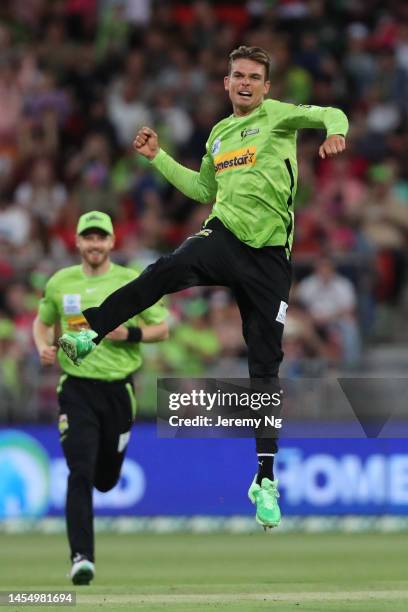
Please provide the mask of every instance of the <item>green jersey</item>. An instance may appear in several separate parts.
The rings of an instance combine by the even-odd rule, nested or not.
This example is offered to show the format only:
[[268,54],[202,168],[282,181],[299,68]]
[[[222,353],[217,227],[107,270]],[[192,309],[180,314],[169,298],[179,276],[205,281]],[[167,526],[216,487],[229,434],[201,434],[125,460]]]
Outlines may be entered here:
[[[85,274],[81,265],[72,266],[56,272],[47,283],[44,296],[39,304],[39,319],[45,324],[51,326],[60,321],[62,333],[77,331],[84,327],[89,327],[81,312],[87,308],[97,306],[112,292],[136,278],[139,274],[133,270],[111,263],[109,270],[104,275],[90,276]],[[59,362],[64,372],[77,377],[97,379],[108,381],[123,379],[141,366],[142,360],[139,342],[114,341],[104,338],[94,351],[78,366],[74,366],[62,350],[57,351]],[[159,302],[125,323],[125,326],[145,324],[158,324],[166,318],[167,312],[164,306]]]
[[295,105],[267,99],[250,114],[241,117],[232,115],[216,124],[210,134],[199,172],[192,171],[179,164],[161,149],[152,163],[169,181],[187,196],[203,203],[215,202],[208,220],[216,217],[243,242],[255,248],[266,246],[284,246],[289,252],[292,246],[294,223],[293,203],[296,191],[297,176],[296,137],[298,128],[325,128],[328,136],[336,134],[346,135],[348,128],[347,118],[341,110],[327,107]]

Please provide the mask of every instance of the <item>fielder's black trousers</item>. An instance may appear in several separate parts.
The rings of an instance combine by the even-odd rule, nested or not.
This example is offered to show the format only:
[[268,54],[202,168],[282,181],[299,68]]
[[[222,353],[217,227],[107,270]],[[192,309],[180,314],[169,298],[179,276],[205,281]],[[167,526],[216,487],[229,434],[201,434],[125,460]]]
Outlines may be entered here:
[[108,382],[68,376],[61,386],[58,396],[60,411],[60,439],[69,470],[66,504],[66,520],[71,559],[78,553],[84,555],[90,560],[94,560],[93,503],[92,496],[94,487],[103,492],[110,491],[118,481],[134,416],[134,403],[133,387],[130,379],[112,382]]
[[[284,247],[265,247],[257,249],[244,244],[215,217],[208,222],[203,231],[188,239],[170,255],[164,256],[146,268],[138,278],[112,293],[99,307],[89,308],[83,313],[91,328],[98,333],[97,342],[123,322],[157,302],[162,296],[194,286],[227,286],[232,290],[241,313],[243,335],[248,348],[249,374],[251,378],[266,381],[276,381],[283,356],[282,347],[283,323],[278,320],[282,307],[282,302],[288,303],[291,280],[291,265],[287,258]],[[277,452],[276,440],[257,440],[257,452]]]

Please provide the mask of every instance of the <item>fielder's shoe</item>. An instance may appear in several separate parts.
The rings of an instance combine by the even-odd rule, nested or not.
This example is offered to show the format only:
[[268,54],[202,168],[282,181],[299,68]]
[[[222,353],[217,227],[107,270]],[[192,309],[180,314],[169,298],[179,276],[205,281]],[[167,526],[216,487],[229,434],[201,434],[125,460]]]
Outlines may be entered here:
[[80,365],[83,359],[97,347],[93,340],[98,334],[91,330],[83,329],[78,333],[67,332],[58,339],[58,345],[75,365]]
[[95,567],[94,562],[89,561],[84,555],[78,554],[73,557],[73,562],[70,574],[71,579],[74,585],[88,585],[94,577],[95,573]]
[[256,475],[248,491],[249,498],[256,506],[256,521],[266,529],[276,527],[280,524],[281,518],[280,509],[277,500],[279,497],[279,493],[277,489],[278,482],[277,480],[273,481],[267,478],[262,478],[261,486],[256,482],[257,477]]

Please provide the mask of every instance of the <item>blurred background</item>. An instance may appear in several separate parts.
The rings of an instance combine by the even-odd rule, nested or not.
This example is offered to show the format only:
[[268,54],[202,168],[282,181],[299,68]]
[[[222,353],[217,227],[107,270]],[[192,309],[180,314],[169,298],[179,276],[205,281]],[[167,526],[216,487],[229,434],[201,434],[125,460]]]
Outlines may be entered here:
[[[78,215],[97,208],[113,216],[117,240],[114,260],[140,270],[199,229],[211,208],[191,201],[167,184],[130,146],[138,127],[150,124],[159,134],[162,147],[187,166],[198,169],[211,126],[232,111],[222,85],[229,52],[240,44],[263,46],[272,55],[271,97],[294,103],[341,107],[351,121],[345,155],[321,161],[316,153],[325,133],[303,129],[298,140],[299,175],[294,255],[295,280],[285,329],[283,375],[292,377],[385,376],[405,375],[408,359],[406,348],[408,303],[406,266],[408,227],[408,4],[399,0],[253,0],[235,2],[124,0],[2,0],[0,7],[0,419],[5,437],[9,427],[38,438],[52,455],[59,445],[49,442],[57,412],[55,388],[59,369],[41,370],[31,335],[31,327],[45,283],[55,270],[78,262],[74,236]],[[161,344],[144,346],[145,363],[136,380],[140,420],[155,417],[157,376],[247,376],[239,311],[225,288],[196,288],[168,297],[172,338]],[[359,449],[349,447],[357,462],[353,478],[364,478],[353,502],[334,498],[326,504],[332,514],[354,511],[408,513],[408,486],[400,484],[398,501],[387,497],[384,475],[384,495],[371,500],[362,494],[367,478],[379,479],[399,445],[380,449],[385,464],[367,464],[380,453],[378,447],[364,446],[362,439]],[[283,498],[293,512],[324,513],[326,506],[305,489],[303,500],[296,499],[296,487]],[[298,455],[286,455],[291,466],[304,473],[301,457],[318,449],[298,449]],[[325,448],[337,457],[339,474],[345,444]],[[235,509],[215,506],[209,513],[232,514]],[[325,486],[316,466],[316,491]],[[250,512],[243,501],[234,511]],[[134,503],[129,512],[139,512]]]

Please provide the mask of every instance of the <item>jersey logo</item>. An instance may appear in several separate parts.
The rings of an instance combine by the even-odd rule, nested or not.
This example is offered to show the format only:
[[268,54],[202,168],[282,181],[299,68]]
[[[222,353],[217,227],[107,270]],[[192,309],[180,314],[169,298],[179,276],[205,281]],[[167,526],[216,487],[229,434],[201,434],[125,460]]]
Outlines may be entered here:
[[255,165],[256,159],[256,147],[244,147],[215,157],[214,162],[215,173],[218,174],[227,170],[231,170]]
[[89,325],[85,317],[81,314],[78,315],[68,316],[66,320],[67,326],[69,331],[79,331],[84,328],[89,328]]
[[288,306],[287,302],[281,301],[278,313],[276,317],[276,321],[284,325],[285,323],[286,317],[286,313]]
[[211,229],[203,229],[194,235],[196,236],[200,236],[207,237],[211,234],[213,230]]
[[77,314],[81,313],[81,298],[80,294],[63,294],[63,310],[64,314]]
[[219,151],[221,146],[221,139],[217,137],[213,144],[211,150],[212,155],[216,155]]
[[188,237],[187,240],[192,238],[199,237],[209,237],[213,230],[211,229],[206,229],[204,228],[195,234],[191,236]]
[[254,128],[250,129],[245,129],[241,131],[241,138],[243,139],[247,136],[258,134],[260,131],[260,129],[258,128]]
[[130,438],[130,431],[123,433],[119,436],[117,452],[119,453],[123,452],[127,445]]

